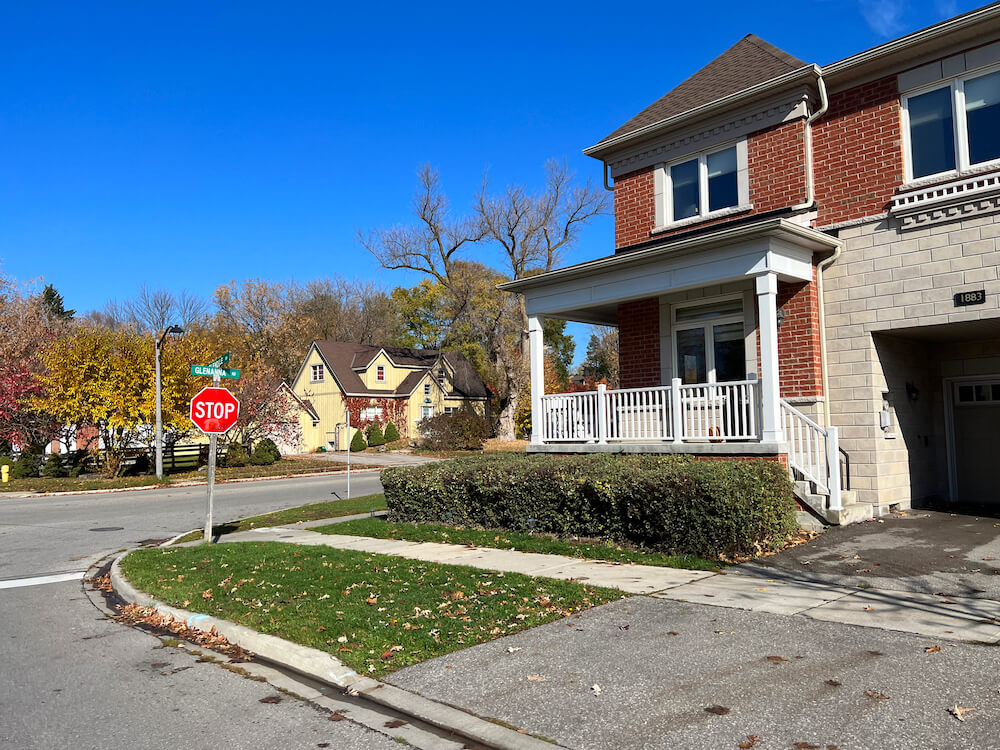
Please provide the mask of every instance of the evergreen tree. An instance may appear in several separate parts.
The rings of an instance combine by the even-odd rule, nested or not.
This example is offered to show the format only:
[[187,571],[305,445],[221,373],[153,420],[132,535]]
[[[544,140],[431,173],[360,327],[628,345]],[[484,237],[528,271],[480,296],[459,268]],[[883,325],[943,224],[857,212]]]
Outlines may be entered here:
[[386,443],[390,443],[398,441],[401,437],[399,432],[395,425],[390,421],[386,426],[384,433],[384,438]]
[[66,321],[74,317],[76,311],[72,309],[68,310],[65,308],[63,295],[59,294],[52,284],[47,284],[44,288],[38,299],[46,317],[51,321]]
[[350,450],[353,452],[357,452],[365,450],[367,448],[367,444],[363,435],[359,428],[355,433],[350,445]]

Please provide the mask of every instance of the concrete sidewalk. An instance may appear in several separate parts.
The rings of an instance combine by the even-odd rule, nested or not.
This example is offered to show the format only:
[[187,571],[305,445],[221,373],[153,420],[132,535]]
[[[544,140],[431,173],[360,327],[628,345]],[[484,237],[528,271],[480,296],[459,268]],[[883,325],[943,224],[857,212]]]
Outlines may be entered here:
[[765,577],[756,571],[730,570],[723,574],[670,568],[591,561],[579,558],[449,544],[412,542],[341,535],[326,535],[300,528],[260,528],[223,537],[225,541],[274,541],[377,553],[413,559],[581,582],[661,599],[746,610],[932,636],[949,640],[1000,643],[1000,601],[963,597],[948,597],[899,591],[850,588],[779,574]]

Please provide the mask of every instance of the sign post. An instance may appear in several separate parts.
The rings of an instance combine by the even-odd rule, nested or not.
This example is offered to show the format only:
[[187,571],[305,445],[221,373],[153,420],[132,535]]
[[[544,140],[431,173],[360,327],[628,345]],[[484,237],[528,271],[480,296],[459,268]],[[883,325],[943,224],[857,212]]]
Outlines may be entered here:
[[227,389],[219,387],[220,378],[225,376],[216,368],[200,368],[203,369],[215,369],[212,386],[204,388],[192,398],[190,405],[190,419],[204,433],[210,436],[207,486],[207,508],[204,532],[204,541],[212,541],[214,501],[214,490],[218,435],[223,434],[234,426],[239,416],[239,402]]
[[351,465],[352,437],[351,430],[350,409],[349,407],[345,409],[346,414],[345,418],[347,429],[347,491],[346,496],[349,500],[351,496],[351,488],[350,484],[351,478]]

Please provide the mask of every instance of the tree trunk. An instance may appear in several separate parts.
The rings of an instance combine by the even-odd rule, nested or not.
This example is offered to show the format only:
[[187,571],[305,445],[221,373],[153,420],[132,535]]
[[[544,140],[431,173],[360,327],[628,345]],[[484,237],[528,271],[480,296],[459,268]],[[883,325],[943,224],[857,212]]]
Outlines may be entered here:
[[516,417],[519,401],[519,390],[516,384],[511,382],[507,400],[499,415],[497,433],[497,438],[502,441],[512,441],[517,438],[516,431]]

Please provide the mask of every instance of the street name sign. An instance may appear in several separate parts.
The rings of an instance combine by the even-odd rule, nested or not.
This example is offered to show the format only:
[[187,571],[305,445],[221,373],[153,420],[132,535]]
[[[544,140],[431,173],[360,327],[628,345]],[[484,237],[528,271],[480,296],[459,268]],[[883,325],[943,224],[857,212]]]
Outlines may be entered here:
[[227,352],[221,356],[217,359],[210,363],[209,363],[208,367],[218,367],[220,368],[225,366],[229,362],[231,358],[231,352]]
[[191,373],[195,375],[234,379],[239,379],[241,376],[241,372],[239,369],[218,367],[211,365],[204,366],[200,365],[191,365]]
[[239,401],[225,388],[210,386],[203,389],[193,397],[190,403],[190,417],[192,422],[204,433],[212,435],[225,433],[235,425],[239,416]]

